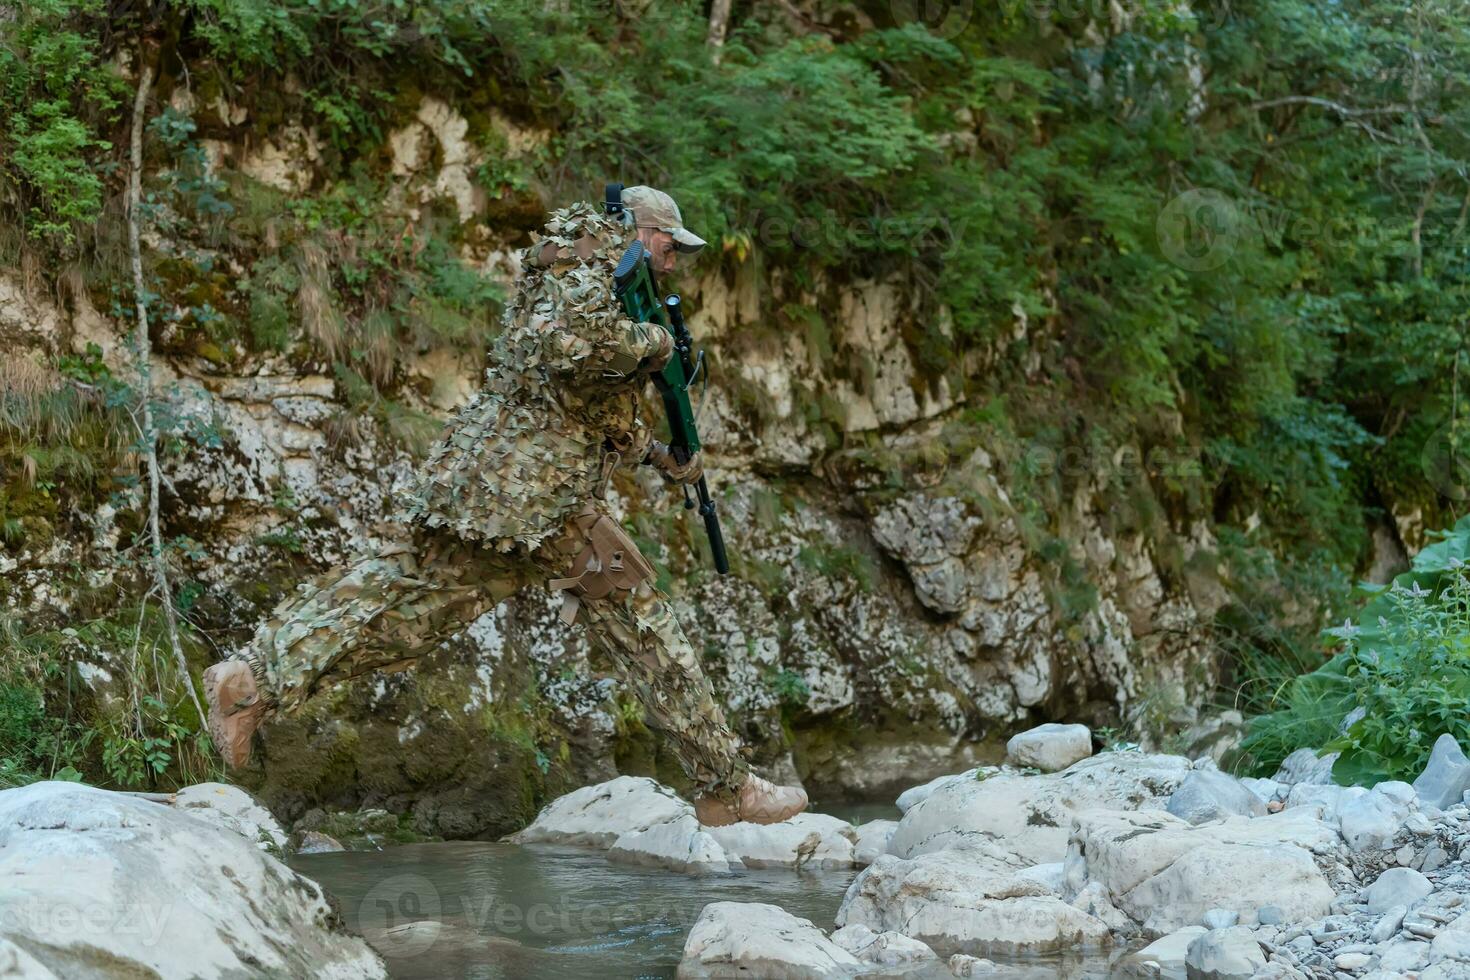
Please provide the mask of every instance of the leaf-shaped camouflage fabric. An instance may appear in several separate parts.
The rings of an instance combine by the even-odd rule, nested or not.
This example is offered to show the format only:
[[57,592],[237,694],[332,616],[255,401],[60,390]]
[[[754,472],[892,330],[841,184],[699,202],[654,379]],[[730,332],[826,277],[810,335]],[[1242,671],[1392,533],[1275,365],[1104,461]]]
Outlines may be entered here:
[[639,363],[665,346],[657,327],[635,323],[624,315],[612,291],[612,271],[628,240],[629,231],[583,203],[551,214],[544,237],[521,253],[523,270],[516,295],[504,314],[504,330],[491,349],[484,388],[453,419],[412,486],[401,494],[404,508],[410,519],[488,542],[498,550],[531,551],[555,532],[593,496],[599,480],[603,444],[647,446],[647,430],[637,415],[637,395],[647,378],[638,372]]

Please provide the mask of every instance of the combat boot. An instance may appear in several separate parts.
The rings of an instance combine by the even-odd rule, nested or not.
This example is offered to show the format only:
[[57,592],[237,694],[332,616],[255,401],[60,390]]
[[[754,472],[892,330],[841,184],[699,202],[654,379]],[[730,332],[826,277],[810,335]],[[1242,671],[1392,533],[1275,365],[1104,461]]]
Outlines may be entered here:
[[800,787],[780,786],[750,773],[732,801],[725,801],[713,796],[696,798],[694,804],[696,815],[701,824],[707,826],[722,826],[742,821],[760,824],[768,824],[782,822],[805,810],[808,802],[807,794]]
[[238,768],[249,760],[252,736],[260,724],[268,705],[259,697],[256,679],[248,663],[243,660],[233,659],[212,665],[204,673],[203,678],[208,710],[208,724],[213,742],[229,768]]

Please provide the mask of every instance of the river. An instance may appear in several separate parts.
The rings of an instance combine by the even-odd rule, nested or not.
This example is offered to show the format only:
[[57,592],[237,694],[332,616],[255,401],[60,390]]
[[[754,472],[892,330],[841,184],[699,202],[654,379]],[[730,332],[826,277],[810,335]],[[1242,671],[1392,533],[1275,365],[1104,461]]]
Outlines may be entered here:
[[[699,877],[611,864],[599,852],[588,849],[479,842],[446,842],[395,846],[384,850],[298,855],[290,862],[298,871],[322,883],[339,903],[346,925],[366,935],[383,954],[395,979],[541,980],[673,978],[689,929],[706,903],[723,900],[773,903],[828,930],[854,871],[751,870],[736,874]],[[1021,970],[1006,976],[1037,979],[1100,980],[1111,975],[1108,956],[1016,961]],[[828,809],[849,820],[897,815],[892,806]],[[935,963],[937,969],[904,975],[909,979],[950,976]]]

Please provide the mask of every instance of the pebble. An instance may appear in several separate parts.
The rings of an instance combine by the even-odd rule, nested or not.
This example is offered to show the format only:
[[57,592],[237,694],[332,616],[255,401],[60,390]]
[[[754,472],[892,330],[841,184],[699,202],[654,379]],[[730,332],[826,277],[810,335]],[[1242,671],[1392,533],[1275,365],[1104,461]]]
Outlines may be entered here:
[[1404,827],[1416,835],[1423,836],[1434,833],[1434,825],[1424,813],[1420,812],[1410,813],[1404,822]]
[[1339,970],[1350,971],[1360,970],[1368,965],[1372,958],[1369,954],[1361,952],[1350,952],[1337,954],[1334,959],[1334,964]]
[[1284,913],[1280,907],[1273,905],[1268,905],[1260,908],[1257,913],[1257,918],[1261,925],[1278,925],[1282,923],[1284,919]]
[[1386,912],[1371,931],[1369,937],[1374,943],[1383,943],[1398,932],[1406,915],[1406,907],[1398,906]]
[[1395,854],[1395,859],[1398,864],[1402,866],[1409,866],[1414,862],[1415,852],[1411,845],[1405,844]]

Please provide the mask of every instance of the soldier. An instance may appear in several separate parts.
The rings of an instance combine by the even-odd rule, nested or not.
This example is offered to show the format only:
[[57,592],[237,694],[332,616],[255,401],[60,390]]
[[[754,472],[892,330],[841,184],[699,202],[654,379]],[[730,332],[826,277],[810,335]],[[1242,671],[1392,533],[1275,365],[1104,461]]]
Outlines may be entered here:
[[407,669],[429,650],[524,586],[549,587],[563,593],[563,621],[580,624],[609,655],[644,708],[649,724],[669,738],[685,771],[697,785],[695,812],[705,825],[781,821],[805,809],[806,795],[800,788],[776,786],[750,772],[692,648],[673,616],[668,599],[651,585],[652,569],[601,502],[614,469],[631,461],[653,465],[673,485],[696,481],[703,470],[697,454],[682,465],[652,436],[638,414],[639,391],[672,354],[672,337],[659,325],[630,321],[613,293],[613,268],[635,236],[649,250],[656,273],[667,273],[706,244],[685,228],[674,200],[651,187],[624,190],[625,215],[614,219],[583,203],[552,213],[541,239],[521,253],[522,272],[490,355],[484,386],[455,417],[398,503],[412,543],[391,547],[321,576],[278,607],[244,650],[205,671],[211,735],[229,766],[245,763],[254,731],[272,713],[293,711],[319,690],[363,674]]

